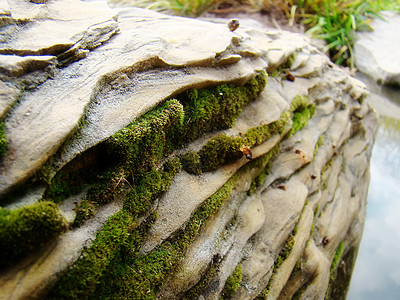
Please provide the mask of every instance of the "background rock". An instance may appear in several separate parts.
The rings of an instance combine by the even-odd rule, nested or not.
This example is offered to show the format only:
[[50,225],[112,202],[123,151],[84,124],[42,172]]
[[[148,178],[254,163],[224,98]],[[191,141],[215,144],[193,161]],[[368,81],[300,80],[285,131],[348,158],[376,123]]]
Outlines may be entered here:
[[356,67],[362,72],[373,78],[376,81],[381,84],[400,85],[400,60],[396,53],[400,46],[400,39],[398,34],[397,34],[400,29],[400,15],[394,12],[381,12],[383,19],[377,18],[374,19],[371,25],[373,32],[363,32],[357,33],[357,40],[354,45],[355,59]]

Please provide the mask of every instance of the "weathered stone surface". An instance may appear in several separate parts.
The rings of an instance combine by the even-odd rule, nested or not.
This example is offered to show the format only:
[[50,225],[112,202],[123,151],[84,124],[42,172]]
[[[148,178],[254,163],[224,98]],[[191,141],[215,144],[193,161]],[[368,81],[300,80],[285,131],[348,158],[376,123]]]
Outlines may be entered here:
[[371,24],[373,31],[371,32],[363,32],[357,33],[357,40],[354,45],[355,61],[357,68],[362,72],[373,78],[376,81],[382,84],[400,85],[400,59],[397,54],[398,49],[400,48],[400,38],[398,34],[400,27],[400,15],[393,12],[381,12],[383,19],[375,18]]
[[[213,83],[232,81],[240,82],[249,78],[256,69],[263,68],[264,62],[256,58],[257,54],[247,58],[248,62],[238,62],[230,67],[213,68],[214,62],[229,48],[240,53],[240,46],[231,46],[235,36],[224,26],[200,21],[189,21],[185,19],[163,18],[160,25],[159,14],[138,9],[131,12],[121,13],[119,25],[120,33],[114,37],[112,44],[107,44],[90,54],[87,58],[59,71],[52,80],[44,83],[41,88],[25,94],[21,103],[12,113],[7,124],[7,134],[10,138],[9,148],[12,155],[4,159],[5,171],[0,178],[2,192],[26,179],[39,169],[43,164],[77,128],[78,122],[86,116],[87,124],[81,130],[82,138],[72,144],[72,149],[66,149],[59,162],[55,162],[57,170],[81,152],[96,144],[125,126],[164,99],[169,97],[181,90]],[[180,26],[185,26],[188,30],[182,31]],[[163,69],[162,75],[157,74]]]
[[[364,86],[334,65],[301,35],[254,26],[242,26],[233,33],[222,23],[167,16],[141,9],[123,9],[118,12],[92,4],[79,3],[92,16],[85,21],[81,12],[60,9],[73,0],[61,0],[42,4],[10,2],[10,14],[5,14],[11,27],[2,29],[6,35],[19,30],[25,34],[41,30],[43,23],[63,21],[65,27],[40,45],[33,44],[23,36],[12,37],[2,49],[0,96],[8,143],[7,151],[1,162],[0,189],[3,196],[1,201],[13,209],[43,199],[59,201],[59,210],[70,227],[66,232],[0,272],[0,299],[83,298],[231,299],[253,299],[259,296],[268,299],[325,299],[335,285],[337,265],[352,264],[361,238],[369,178],[369,160],[377,126],[377,115],[364,98],[368,94]],[[141,119],[131,136],[146,135],[141,129],[163,133],[156,143],[167,143],[180,138],[169,122],[167,113],[157,115],[163,127],[156,122],[155,129],[148,129],[152,121],[140,117],[155,114],[159,105],[174,97],[183,114],[189,114],[187,105],[203,87],[217,86],[209,97],[224,96],[218,86],[226,82],[241,86],[254,77],[257,70],[267,70],[270,75],[264,91],[242,110],[235,123],[186,141],[177,147],[164,152],[140,139],[116,155],[109,146],[116,132],[129,132],[128,124]],[[184,161],[185,153],[199,153],[211,142],[223,136],[233,149],[237,140],[241,142],[238,158],[201,174],[191,174],[189,168],[172,170],[171,161]],[[103,169],[117,159],[112,155],[143,158],[143,162],[116,162],[117,169]],[[86,183],[80,193],[74,190],[77,184],[75,176]],[[67,29],[78,21],[85,25],[76,26],[77,34],[73,36]],[[16,26],[11,20],[30,19],[28,25]],[[210,149],[215,157],[225,150],[222,143],[218,149]],[[256,132],[257,142],[250,142],[249,132]],[[85,182],[87,169],[97,173]],[[10,190],[18,191],[11,200],[7,198]],[[163,183],[172,171],[173,175],[169,183]],[[56,198],[64,191],[66,199]],[[260,134],[267,127],[271,134]],[[223,115],[228,119],[230,106]],[[137,147],[142,153],[131,153]],[[31,12],[23,11],[31,4]]]

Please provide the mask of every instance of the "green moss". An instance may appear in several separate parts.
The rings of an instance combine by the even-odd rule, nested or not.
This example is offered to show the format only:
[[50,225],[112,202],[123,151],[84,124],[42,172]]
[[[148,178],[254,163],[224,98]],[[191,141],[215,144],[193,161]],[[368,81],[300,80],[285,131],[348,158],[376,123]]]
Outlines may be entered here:
[[315,143],[314,153],[314,157],[315,157],[318,151],[319,147],[323,145],[324,140],[322,135],[320,136],[319,137],[316,144]]
[[[55,287],[51,293],[50,298],[93,299],[123,298],[136,299],[153,299],[158,288],[177,265],[187,249],[207,221],[230,196],[239,175],[235,174],[222,188],[204,202],[192,216],[185,229],[177,233],[173,239],[166,241],[156,249],[144,255],[140,253],[140,247],[151,223],[147,219],[138,227],[138,217],[149,213],[153,201],[168,189],[173,178],[181,167],[178,158],[163,163],[164,157],[172,151],[188,141],[195,139],[208,131],[230,127],[244,106],[257,97],[264,87],[266,78],[265,72],[262,72],[244,86],[224,85],[208,89],[191,90],[180,95],[177,100],[170,100],[140,118],[108,139],[105,144],[106,151],[113,160],[113,166],[99,177],[99,182],[90,189],[87,200],[93,203],[103,203],[111,200],[121,192],[125,197],[123,210],[109,220],[102,231],[98,233],[92,246],[84,251],[80,259]],[[81,214],[90,213],[90,207]]]
[[242,268],[240,264],[235,268],[235,269],[233,273],[229,276],[225,284],[225,286],[221,294],[223,300],[224,299],[231,299],[232,297],[236,292],[240,286],[240,282],[242,281]]
[[0,121],[0,158],[3,157],[6,153],[7,147],[8,141],[7,143],[7,138],[5,134],[5,126],[4,121]]
[[96,203],[85,198],[82,202],[77,205],[74,209],[76,213],[76,217],[75,218],[72,226],[74,227],[78,227],[83,224],[83,222],[87,220],[92,216],[95,214],[97,205]]
[[187,300],[198,299],[199,295],[209,284],[213,278],[214,278],[218,271],[218,266],[214,264],[211,264],[208,269],[202,277],[200,281],[188,291],[186,292],[184,297],[182,299]]
[[[262,157],[254,160],[242,168],[228,180],[226,184],[204,202],[194,213],[184,229],[176,234],[174,238],[166,241],[157,248],[146,254],[140,254],[140,248],[151,222],[147,221],[141,226],[137,228],[135,224],[135,213],[130,213],[126,208],[108,221],[106,226],[97,236],[92,246],[85,250],[81,258],[56,286],[51,295],[52,299],[67,297],[73,299],[105,299],[114,298],[143,299],[154,299],[159,287],[176,268],[188,248],[192,243],[209,218],[214,215],[225,201],[229,199],[239,177],[251,168],[265,167],[271,157],[279,150],[278,146]],[[164,171],[172,175],[177,168],[174,160],[168,167],[164,165]]]
[[330,276],[329,285],[325,295],[325,299],[328,299],[330,292],[332,283],[335,281],[337,268],[338,263],[342,255],[343,251],[343,242],[341,242],[338,247],[336,251],[330,267]]
[[58,203],[72,195],[77,194],[83,190],[84,183],[81,180],[81,176],[80,176],[73,172],[65,172],[61,171],[55,176],[46,190],[44,195],[44,199],[52,201]]
[[194,173],[200,173],[214,170],[223,165],[236,160],[243,156],[243,147],[250,149],[250,148],[261,144],[271,138],[275,134],[281,134],[288,121],[287,113],[283,113],[279,121],[259,126],[250,129],[244,134],[238,137],[233,137],[223,134],[219,135],[205,144],[197,153],[190,152],[183,157],[184,165],[186,171]]
[[193,214],[184,231],[178,234],[175,239],[166,241],[160,246],[154,250],[144,255],[139,252],[141,243],[136,238],[124,252],[132,254],[127,256],[120,255],[114,260],[100,283],[96,292],[93,296],[94,299],[113,297],[118,294],[122,294],[129,299],[154,299],[156,293],[159,287],[176,267],[188,248],[209,218],[215,214],[224,201],[228,200],[237,180],[237,175],[230,179],[227,183],[201,205],[197,211]]
[[90,248],[84,250],[79,260],[74,265],[61,279],[56,285],[48,296],[48,299],[87,299],[95,290],[100,279],[107,267],[116,255],[118,255],[122,248],[126,245],[131,234],[131,228],[134,224],[133,219],[127,211],[120,211],[108,220],[102,230],[96,234],[96,238]]
[[298,95],[291,101],[290,111],[292,114],[293,125],[289,133],[289,137],[304,127],[313,116],[315,114],[316,106],[309,101],[307,97],[303,97]]
[[137,170],[145,168],[158,163],[158,160],[171,150],[166,139],[166,133],[181,127],[184,115],[183,106],[176,100],[169,100],[159,107],[148,113],[112,136],[106,141],[112,156],[120,156],[122,161],[127,164],[126,168]]
[[219,190],[204,202],[202,206],[194,213],[185,230],[175,240],[164,242],[160,247],[145,255],[140,255],[140,247],[151,222],[147,221],[144,225],[138,228],[135,227],[135,218],[125,209],[112,217],[98,234],[92,246],[85,250],[81,258],[74,266],[61,280],[51,292],[50,299],[68,298],[73,299],[102,299],[113,298],[120,294],[132,299],[153,299],[157,288],[172,271],[209,217],[214,214],[226,199],[228,199],[238,177],[234,176]]
[[338,263],[341,256],[343,252],[343,242],[341,242],[338,247],[335,253],[335,255],[332,262],[330,269],[331,275],[331,280],[333,280],[334,279],[332,275],[332,274],[336,268],[337,264]]
[[259,300],[263,299],[267,299],[269,292],[271,288],[271,284],[277,270],[290,254],[292,250],[295,243],[295,238],[294,236],[297,232],[297,225],[295,228],[289,236],[281,250],[274,263],[273,272],[269,281],[266,287],[255,299]]
[[182,158],[181,160],[183,168],[188,172],[193,174],[197,174],[198,175],[202,173],[200,156],[197,152],[193,151],[188,151]]
[[253,182],[251,184],[249,191],[247,192],[248,196],[251,196],[258,187],[261,186],[267,176],[268,173],[267,172],[263,172],[258,176],[257,176]]
[[152,202],[164,192],[168,190],[172,180],[181,168],[180,162],[178,158],[175,158],[168,161],[159,169],[153,169],[137,177],[126,196],[124,202],[124,208],[128,210],[135,218],[143,214],[151,208]]
[[332,157],[324,166],[321,172],[321,180],[322,182],[325,178],[325,174],[328,169],[332,166],[334,157]]
[[200,89],[192,89],[185,92],[176,98],[183,104],[184,108],[185,116],[182,129],[179,135],[175,135],[174,139],[176,144],[182,144],[196,139],[208,132],[229,128],[234,124],[236,119],[245,106],[256,99],[263,90],[266,84],[267,75],[264,71],[260,71],[257,75],[243,86],[236,86],[232,84],[223,84],[216,87]]
[[57,207],[53,202],[39,202],[34,204],[12,210],[0,208],[0,250],[1,254],[0,263],[1,268],[8,265],[46,243],[66,229],[66,224]]

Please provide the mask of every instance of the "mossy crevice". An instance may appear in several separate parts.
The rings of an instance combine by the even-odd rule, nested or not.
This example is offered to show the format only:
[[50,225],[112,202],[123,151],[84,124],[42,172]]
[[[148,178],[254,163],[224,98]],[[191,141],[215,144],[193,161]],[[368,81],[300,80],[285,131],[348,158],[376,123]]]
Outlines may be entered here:
[[234,271],[228,278],[226,282],[223,290],[221,294],[221,298],[219,299],[231,299],[236,292],[239,288],[242,280],[242,269],[241,264],[238,264]]
[[323,145],[324,141],[324,139],[322,135],[320,135],[315,145],[313,155],[315,157],[317,155],[318,151],[319,148]]
[[206,222],[230,196],[239,175],[235,175],[221,188],[203,203],[193,215],[183,230],[151,252],[144,255],[139,251],[151,223],[148,217],[139,223],[139,217],[149,213],[154,200],[167,190],[176,173],[180,170],[180,160],[175,157],[165,162],[165,157],[174,150],[208,132],[232,126],[243,107],[256,98],[265,86],[266,72],[262,72],[243,86],[238,87],[231,84],[226,84],[213,88],[188,91],[178,96],[178,100],[169,100],[120,131],[105,142],[106,154],[112,157],[114,163],[89,190],[88,196],[79,218],[85,219],[86,214],[90,215],[94,206],[111,200],[117,195],[122,193],[124,197],[124,209],[108,220],[103,230],[99,232],[91,247],[84,250],[81,257],[68,272],[64,275],[51,292],[49,298],[91,298],[96,299],[120,296],[135,299],[153,299],[159,287],[171,273]]
[[5,156],[7,149],[8,142],[7,139],[5,132],[5,126],[4,121],[1,120],[0,123],[0,159]]
[[[218,211],[222,204],[230,198],[239,177],[250,168],[264,167],[280,147],[277,146],[267,154],[255,160],[244,166],[235,174],[215,193],[207,199],[203,203],[192,215],[185,227],[168,240],[152,251],[146,254],[142,254],[140,249],[152,221],[146,220],[138,228],[137,219],[128,209],[124,209],[108,221],[106,226],[97,236],[92,246],[84,251],[80,259],[53,289],[50,299],[56,299],[68,295],[72,299],[105,299],[119,297],[133,299],[154,299],[160,287],[174,271],[190,246],[210,218]],[[164,171],[172,172],[177,168],[171,167],[164,167]],[[207,278],[212,279],[210,274]],[[85,279],[80,280],[83,275]]]
[[330,294],[331,294],[331,286],[335,280],[336,278],[337,273],[337,269],[338,263],[342,256],[343,252],[343,247],[344,245],[342,241],[338,246],[337,248],[330,267],[330,276],[328,288],[325,295],[325,299],[328,299]]
[[311,103],[308,98],[298,95],[292,100],[290,107],[290,111],[292,116],[293,124],[291,129],[288,134],[290,136],[294,134],[298,131],[302,129],[314,115],[316,110],[315,104]]
[[51,293],[50,300],[65,297],[73,299],[91,298],[98,299],[112,298],[121,295],[130,299],[154,299],[158,288],[175,268],[187,249],[211,215],[215,214],[224,201],[228,199],[237,180],[237,176],[233,176],[225,185],[203,203],[199,209],[193,214],[185,229],[172,240],[168,240],[156,249],[144,255],[140,254],[140,247],[143,242],[151,222],[147,220],[140,227],[135,227],[135,219],[129,211],[124,209],[109,220],[103,230],[99,232],[92,246],[84,251],[80,259],[64,277],[60,280]]
[[288,115],[285,111],[279,120],[269,124],[266,124],[251,128],[246,133],[236,137],[229,136],[225,134],[221,134],[206,143],[198,152],[190,151],[183,156],[182,163],[185,170],[191,173],[198,174],[205,172],[212,171],[223,165],[236,160],[240,158],[244,155],[249,155],[251,160],[251,152],[250,148],[261,144],[271,138],[273,135],[282,133],[289,120]]
[[287,239],[285,243],[281,249],[276,259],[275,258],[272,274],[266,287],[259,293],[255,299],[259,300],[266,299],[267,299],[269,293],[271,288],[271,284],[276,273],[276,272],[283,262],[287,259],[291,252],[294,246],[295,242],[295,236],[297,233],[297,225],[296,225]]
[[[45,194],[46,199],[57,201],[61,201],[67,197],[80,191],[82,184],[97,181],[89,191],[89,199],[97,203],[102,203],[110,201],[120,192],[124,185],[121,180],[125,182],[130,176],[132,181],[141,174],[159,168],[163,157],[187,143],[211,131],[227,128],[233,125],[237,117],[246,105],[257,98],[265,86],[267,77],[265,71],[259,71],[255,77],[242,86],[237,86],[233,84],[223,84],[215,87],[199,89],[191,89],[178,95],[176,99],[168,100],[118,132],[96,148],[100,150],[96,154],[98,160],[107,161],[107,170],[91,170],[90,174],[96,173],[101,175],[92,177],[83,176],[74,170],[68,170],[68,166],[64,167],[51,181],[45,175],[50,172],[43,171],[44,175],[41,181],[49,184]],[[86,158],[85,153],[77,160]]]
[[0,250],[1,254],[0,263],[0,268],[10,265],[33,250],[47,243],[53,238],[57,236],[67,228],[65,220],[59,211],[57,205],[52,202],[39,202],[27,206],[11,210],[0,207]]
[[194,140],[202,136],[206,133],[212,131],[230,128],[245,106],[257,99],[257,98],[264,89],[267,81],[267,75],[265,71],[259,71],[255,77],[242,86],[236,86],[232,84],[223,84],[215,87],[202,89],[191,89],[177,96],[177,99],[183,104],[185,115],[182,128],[178,136],[175,131],[171,133],[175,135],[173,139],[177,145],[183,144]]

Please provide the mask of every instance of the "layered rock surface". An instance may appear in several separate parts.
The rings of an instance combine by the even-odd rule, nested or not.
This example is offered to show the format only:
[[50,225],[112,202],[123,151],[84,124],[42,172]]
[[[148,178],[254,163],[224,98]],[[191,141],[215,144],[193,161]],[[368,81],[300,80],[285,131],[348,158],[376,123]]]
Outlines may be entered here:
[[[12,0],[1,10],[2,40],[0,62],[1,109],[7,146],[1,162],[0,189],[2,206],[0,244],[9,259],[0,263],[0,299],[52,298],[205,299],[291,299],[316,299],[345,297],[363,228],[369,176],[369,160],[377,125],[377,116],[364,98],[367,92],[361,83],[345,74],[301,35],[267,28],[241,27],[232,33],[224,23],[172,17],[141,9],[110,10],[101,3],[66,0],[37,4]],[[52,211],[55,201],[60,215],[56,220],[58,231],[49,231],[49,213],[42,212],[39,225],[31,226],[30,212],[46,207]],[[48,232],[50,237],[21,245],[21,238],[39,231]],[[19,220],[31,229],[25,230],[17,227]],[[47,35],[49,26],[57,29]]]

